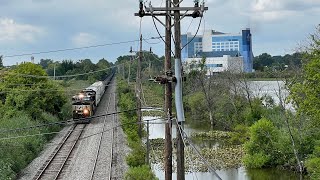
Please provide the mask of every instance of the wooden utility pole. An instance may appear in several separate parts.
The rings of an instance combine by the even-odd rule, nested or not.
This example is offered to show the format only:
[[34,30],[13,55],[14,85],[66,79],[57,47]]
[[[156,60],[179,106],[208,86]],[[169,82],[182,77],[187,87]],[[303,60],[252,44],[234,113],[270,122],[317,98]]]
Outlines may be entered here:
[[130,61],[129,59],[130,62],[129,63],[128,76],[127,81],[129,85],[130,82],[131,70],[132,56],[130,56]]
[[[167,121],[165,125],[165,152],[164,156],[165,166],[165,180],[172,180],[172,120],[172,83],[168,81],[165,85],[165,117],[167,117]],[[166,44],[165,47],[165,61],[164,66],[165,72],[167,77],[172,77],[171,64],[171,22],[170,11],[167,11],[166,21],[165,26],[166,31],[165,32],[165,40]],[[168,9],[171,5],[171,0],[166,0],[166,8]]]
[[149,134],[149,121],[147,121],[147,144],[146,142],[147,146],[147,151],[146,160],[148,165],[150,165],[150,157],[149,159],[150,153],[150,149]]
[[137,111],[138,121],[139,127],[138,134],[141,139],[142,135],[142,120],[141,103],[141,70],[142,52],[142,34],[140,34],[140,48],[138,61],[137,66],[137,71],[136,88],[137,106]]
[[[144,9],[144,5],[142,0],[140,0],[139,8],[140,8],[139,12],[134,15],[141,17],[147,16],[151,16],[159,22],[166,28],[165,47],[165,70],[166,74],[163,76],[155,77],[154,81],[158,82],[165,85],[165,107],[166,117],[168,117],[168,121],[165,129],[166,131],[165,136],[166,140],[165,147],[165,180],[172,180],[172,138],[171,134],[172,128],[172,87],[171,83],[175,81],[176,82],[175,89],[175,100],[177,115],[177,120],[180,126],[182,126],[184,121],[184,116],[182,100],[182,80],[181,73],[182,69],[181,62],[181,29],[180,22],[183,18],[188,16],[194,18],[203,16],[203,12],[209,8],[204,7],[204,3],[199,7],[199,0],[194,0],[195,6],[193,7],[180,7],[180,4],[184,1],[182,0],[166,0],[166,7],[152,7],[151,3],[150,1],[149,6]],[[177,180],[185,180],[184,163],[184,147],[179,127],[177,125]],[[171,27],[172,29],[171,18],[174,17],[175,37],[175,77],[172,76],[171,65]],[[161,22],[158,16],[166,16],[166,23]],[[184,14],[179,12],[184,11]],[[191,13],[187,12],[194,11]]]
[[[185,178],[184,154],[184,145],[180,128],[179,126],[183,127],[184,116],[183,119],[179,119],[179,117],[177,117],[178,121],[178,125],[176,127],[176,139],[177,147],[176,145],[177,153],[177,180],[184,180]],[[181,68],[182,68],[181,63],[181,35],[180,14],[180,10],[178,9],[174,11],[174,21],[175,21],[174,25],[175,49],[175,64],[176,64],[175,68],[180,68],[179,76],[181,77]],[[181,0],[173,0],[173,5],[174,3],[176,8],[179,8],[179,1]],[[181,78],[179,79],[177,78],[177,83],[181,83]],[[177,70],[175,74],[178,78],[177,72]],[[183,90],[179,88],[178,91],[181,91],[182,91]],[[182,102],[179,102],[177,103],[182,103],[181,104],[183,110]],[[176,90],[176,94],[180,92],[177,92],[177,87]],[[177,102],[177,100],[176,99],[176,104]],[[176,65],[179,64],[179,66]],[[182,94],[182,92],[181,92],[181,96]]]

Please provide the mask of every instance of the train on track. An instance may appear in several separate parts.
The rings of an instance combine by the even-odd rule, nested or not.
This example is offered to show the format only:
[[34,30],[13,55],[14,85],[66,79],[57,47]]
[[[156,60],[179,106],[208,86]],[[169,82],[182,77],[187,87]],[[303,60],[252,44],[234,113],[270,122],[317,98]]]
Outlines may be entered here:
[[83,89],[83,90],[72,97],[72,104],[73,120],[77,123],[89,123],[91,119],[87,117],[93,116],[100,101],[103,96],[105,91],[110,83],[114,75],[114,71],[103,81],[98,81],[94,83],[88,87]]

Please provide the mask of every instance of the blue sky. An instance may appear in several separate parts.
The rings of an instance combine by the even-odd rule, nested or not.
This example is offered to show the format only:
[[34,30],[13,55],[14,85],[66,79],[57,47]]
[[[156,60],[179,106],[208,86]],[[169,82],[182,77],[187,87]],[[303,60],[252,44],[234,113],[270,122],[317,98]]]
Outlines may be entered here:
[[[63,0],[0,0],[0,54],[7,56],[11,55],[78,47],[126,41],[137,40],[139,35],[140,18],[132,16],[138,9],[138,0]],[[281,55],[294,52],[299,45],[305,41],[310,33],[314,32],[320,12],[320,0],[206,0],[206,5],[210,8],[205,14],[199,33],[203,33],[203,29],[213,29],[224,32],[237,33],[244,28],[250,27],[253,35],[253,49],[255,56],[265,52],[275,55]],[[75,60],[89,58],[95,63],[102,58],[114,62],[118,56],[128,54],[131,45],[135,51],[139,43],[123,44],[96,48],[45,54],[34,55],[36,63],[42,58],[58,60],[70,59]],[[150,17],[143,17],[142,22],[142,33],[145,38],[158,36]],[[200,19],[185,18],[182,23],[182,33],[195,32]],[[164,55],[164,44],[158,40],[149,40],[150,44],[144,43],[144,50],[152,46],[155,53],[159,55]],[[4,58],[4,64],[9,65],[30,60],[30,55],[18,57]],[[165,0],[151,0],[153,6],[164,6]],[[192,0],[183,0],[182,6],[192,6]],[[158,23],[159,32],[165,31]]]

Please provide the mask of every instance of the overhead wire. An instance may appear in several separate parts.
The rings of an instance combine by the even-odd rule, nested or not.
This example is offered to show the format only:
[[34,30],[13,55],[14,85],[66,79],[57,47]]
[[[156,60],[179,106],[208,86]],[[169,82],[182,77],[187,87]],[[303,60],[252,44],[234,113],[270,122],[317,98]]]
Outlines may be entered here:
[[189,42],[184,45],[181,49],[182,50],[194,40],[197,35],[201,25],[202,21],[203,16],[202,18],[201,16],[200,20],[197,30],[195,34]]
[[[74,124],[83,120],[87,120],[99,117],[103,117],[112,115],[117,114],[134,111],[138,110],[136,108],[134,109],[119,111],[111,113],[104,114],[100,115],[92,116],[85,118],[74,119],[70,119],[66,121],[62,121],[51,123],[46,123],[40,124],[33,126],[25,127],[21,128],[9,129],[0,129],[0,133],[17,132],[26,130],[31,129],[45,127],[55,125],[60,125],[70,123]],[[153,108],[147,107],[143,107],[143,109],[151,109]]]
[[196,148],[192,141],[189,139],[186,133],[182,127],[183,126],[179,125],[178,121],[176,119],[176,124],[178,128],[182,139],[185,145],[185,141],[189,142],[188,143],[204,163],[213,174],[220,180],[222,180],[220,176],[216,173],[216,171],[205,158],[201,155],[200,151]]
[[[0,142],[2,140],[9,140],[23,138],[38,136],[46,135],[57,134],[61,132],[59,131],[54,132],[42,133],[41,133],[25,135],[21,136],[14,136],[2,138],[0,138]],[[81,138],[78,139],[81,140],[86,139],[93,136],[98,135],[105,132],[112,130],[115,128],[120,127],[127,124],[139,124],[139,122],[129,122],[131,123],[127,123],[121,124],[105,130],[103,131],[98,132],[93,134],[87,135],[89,136],[85,136]],[[151,119],[147,121],[155,121],[160,119],[161,118],[157,118],[155,119]],[[66,131],[69,132],[71,131]],[[78,140],[73,140],[76,141]],[[57,143],[60,144],[62,143]],[[74,131],[73,129],[72,131]],[[71,140],[70,142],[72,142]],[[55,145],[57,145],[56,143]],[[69,144],[69,141],[68,142]]]
[[158,42],[155,42],[151,43],[153,42],[148,42],[147,40],[143,38],[144,42],[146,42],[148,44],[152,44],[152,45],[161,43],[161,42],[160,38]]
[[[158,34],[159,36],[160,34],[159,30],[156,24],[154,19],[155,19],[153,15],[152,18],[154,26],[155,27]],[[169,47],[168,43],[161,37],[163,36],[160,36],[162,41],[164,42],[167,47]],[[175,56],[174,52],[171,50],[172,55]]]
[[[79,50],[84,49],[96,48],[100,47],[116,45],[122,44],[126,44],[130,43],[139,42],[139,38],[138,40],[132,40],[117,42],[101,44],[95,45],[87,46],[72,48],[61,49],[53,50],[44,51],[28,53],[17,54],[9,55],[4,55],[3,58],[7,58],[18,57],[32,55],[44,54],[60,52],[69,51]],[[153,39],[158,38],[160,37],[152,37],[147,39]]]
[[[178,127],[181,137],[182,141],[184,145],[184,147],[187,147],[187,145],[183,136],[183,135],[181,131],[181,127],[178,123],[177,119],[176,118],[172,120],[175,120],[176,124],[177,128]],[[194,176],[198,179],[197,175],[196,174],[193,170],[192,172],[193,176]],[[193,167],[194,170],[194,163],[191,163]],[[189,154],[189,159],[191,157]],[[185,152],[188,153],[188,151]],[[187,155],[188,157],[188,154]]]
[[36,75],[24,74],[12,72],[8,71],[8,73],[10,73],[14,75],[25,77],[42,78],[67,78],[81,76],[90,74],[94,74],[100,72],[101,72],[115,68],[117,68],[119,66],[124,65],[128,63],[131,63],[129,62],[125,62],[123,63],[114,65],[107,68],[98,70],[85,73],[76,74],[70,75],[52,76],[44,76]]

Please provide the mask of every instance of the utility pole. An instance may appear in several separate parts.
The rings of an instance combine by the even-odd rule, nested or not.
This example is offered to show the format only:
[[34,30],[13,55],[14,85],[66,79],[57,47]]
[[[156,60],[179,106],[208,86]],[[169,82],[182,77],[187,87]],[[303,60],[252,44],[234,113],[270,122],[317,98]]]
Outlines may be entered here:
[[[171,134],[172,104],[172,89],[171,82],[176,82],[175,89],[175,100],[177,115],[178,126],[177,127],[177,180],[185,180],[184,157],[184,147],[180,131],[179,126],[183,127],[183,122],[185,121],[184,116],[182,98],[182,80],[181,45],[181,28],[180,23],[183,18],[189,16],[195,18],[203,16],[203,12],[209,9],[204,6],[204,1],[199,8],[199,0],[194,0],[194,7],[180,7],[180,4],[184,1],[182,0],[166,0],[166,7],[153,7],[150,2],[148,7],[144,8],[143,0],[139,0],[140,2],[139,6],[140,8],[139,12],[134,15],[141,17],[150,16],[155,19],[162,24],[166,28],[165,47],[165,57],[166,55],[165,69],[166,75],[157,77],[153,80],[161,84],[165,84],[165,111],[168,118],[168,123],[166,123],[166,128],[165,167],[165,180],[172,180],[172,138]],[[171,66],[171,27],[172,29],[171,18],[174,17],[175,41],[175,77],[172,77]],[[157,16],[166,16],[166,23],[163,23]],[[179,12],[184,11],[183,14]],[[191,13],[187,12],[194,11]],[[171,141],[170,143],[167,141]]]
[[[168,119],[165,125],[165,152],[164,156],[165,164],[165,180],[171,180],[172,178],[172,125],[172,84],[169,80],[165,85],[165,115]],[[165,27],[165,40],[166,44],[165,47],[165,61],[164,66],[165,72],[168,77],[167,79],[171,77],[172,79],[171,62],[171,19],[170,15],[171,11],[167,11]],[[171,5],[171,0],[166,0],[166,9],[168,9]]]
[[140,34],[140,48],[138,61],[137,66],[137,76],[136,85],[137,91],[136,89],[137,101],[137,111],[138,121],[139,127],[138,134],[141,139],[142,135],[142,120],[141,103],[141,70],[142,52],[142,34]]
[[149,121],[147,121],[147,158],[146,156],[147,161],[146,159],[148,165],[150,165],[149,155],[150,153],[150,149],[149,134]]
[[[141,102],[142,94],[141,96],[142,91],[141,74],[141,64],[143,56],[142,43],[143,37],[142,39],[142,34],[140,34],[140,47],[139,51],[133,51],[131,46],[129,53],[133,53],[134,52],[139,54],[139,56],[137,64],[136,84],[136,88],[137,106],[137,112],[139,128],[138,130],[138,134],[141,139],[142,135],[142,127],[143,129],[142,122]],[[152,53],[151,46],[149,52]],[[130,71],[129,69],[129,73],[130,75]],[[129,78],[128,81],[129,83]]]
[[[135,52],[139,54],[139,56],[137,66],[136,86],[136,90],[137,104],[137,109],[138,121],[139,127],[138,132],[140,139],[142,136],[142,119],[141,104],[142,94],[141,96],[142,91],[141,74],[141,64],[143,55],[142,44],[142,34],[140,34],[140,50],[138,51],[133,51],[131,46],[130,50],[130,54],[131,53]],[[150,49],[150,53],[152,53],[151,48]],[[130,77],[130,68],[129,70],[129,75]],[[129,82],[129,78],[128,79],[128,84]],[[131,65],[131,62],[130,63]]]
[[[132,57],[133,56],[130,56],[130,59],[129,62],[130,60],[129,65],[128,73],[128,77],[127,80],[129,85],[130,81],[131,69]],[[132,49],[132,47],[130,48]],[[132,50],[130,51],[132,52]]]
[[56,65],[54,61],[54,80],[56,80]]
[[[176,127],[176,138],[177,144],[176,148],[177,152],[177,180],[184,180],[185,178],[184,151],[184,145],[181,132],[180,127],[183,127],[184,118],[184,114],[182,100],[182,82],[181,74],[182,76],[181,69],[182,71],[181,60],[181,35],[180,14],[180,10],[178,10],[180,9],[174,10],[174,21],[175,21],[174,25],[175,49],[175,71],[176,81],[175,91],[176,95],[175,99],[177,114],[177,118],[178,124]],[[173,0],[173,5],[174,3],[175,7],[179,8],[179,1],[181,0]]]

